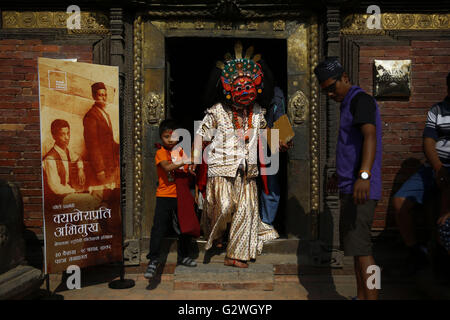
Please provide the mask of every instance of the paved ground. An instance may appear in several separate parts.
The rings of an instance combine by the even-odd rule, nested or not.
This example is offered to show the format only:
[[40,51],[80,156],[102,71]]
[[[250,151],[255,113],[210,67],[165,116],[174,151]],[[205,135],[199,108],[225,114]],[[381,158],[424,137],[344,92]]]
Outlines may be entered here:
[[[275,278],[274,291],[232,290],[173,290],[173,282],[169,280],[162,280],[156,287],[140,276],[126,277],[135,280],[135,286],[130,289],[115,290],[108,287],[108,283],[104,283],[89,285],[77,290],[57,290],[54,294],[53,299],[76,300],[216,300],[295,300],[347,300],[355,294],[355,282],[350,276],[337,276],[334,283],[325,282],[318,279],[307,279],[304,285],[300,284],[297,276],[286,276]],[[395,284],[386,284],[380,292],[380,299],[387,300],[393,299],[397,300],[408,299],[427,299],[424,295],[419,292],[414,285],[408,284],[401,285]],[[53,291],[60,283],[52,282],[51,287]]]
[[[65,280],[53,275],[50,280],[50,289],[54,294],[53,299],[76,300],[199,300],[319,300],[348,300],[357,293],[353,275],[345,275],[323,274],[297,276],[299,275],[274,275],[274,283],[271,291],[255,290],[174,290],[175,274],[163,274],[153,281],[146,280],[142,274],[127,274],[125,278],[135,280],[135,287],[128,289],[110,289],[107,284],[117,277],[103,273],[103,277],[88,275],[82,282],[81,289],[68,290],[65,284]],[[386,300],[395,299],[428,299],[425,295],[420,292],[415,284],[410,281],[395,281],[382,279],[382,288],[380,292],[380,299]],[[42,289],[46,287],[44,282]],[[48,300],[48,297],[40,297]]]
[[[356,295],[356,288],[351,259],[344,262],[344,267],[339,269],[331,268],[318,268],[298,267],[297,262],[301,260],[296,254],[280,254],[272,253],[259,256],[253,267],[262,264],[272,264],[274,268],[273,285],[266,292],[262,286],[258,290],[242,289],[234,289],[229,285],[226,290],[212,290],[213,286],[205,286],[205,290],[175,289],[176,277],[175,263],[177,254],[171,252],[166,257],[164,273],[151,282],[142,277],[145,269],[145,255],[142,256],[143,265],[136,267],[128,267],[125,278],[135,280],[135,287],[128,289],[111,289],[107,286],[112,280],[117,279],[119,269],[96,267],[92,270],[83,270],[81,289],[68,290],[61,275],[49,275],[50,291],[54,294],[50,297],[45,295],[46,283],[44,282],[38,295],[28,298],[39,299],[92,300],[331,300],[347,300]],[[450,299],[449,295],[443,297],[442,292],[450,291],[447,286],[439,288],[432,285],[433,279],[430,271],[419,279],[404,276],[404,269],[400,263],[404,260],[395,248],[394,244],[390,243],[387,248],[382,248],[383,255],[378,255],[377,262],[382,269],[380,300],[420,300],[433,298]],[[200,266],[199,270],[204,267],[203,263],[223,265],[223,254],[207,257],[201,252],[197,260]],[[198,273],[195,278],[203,281],[211,275],[202,279]]]

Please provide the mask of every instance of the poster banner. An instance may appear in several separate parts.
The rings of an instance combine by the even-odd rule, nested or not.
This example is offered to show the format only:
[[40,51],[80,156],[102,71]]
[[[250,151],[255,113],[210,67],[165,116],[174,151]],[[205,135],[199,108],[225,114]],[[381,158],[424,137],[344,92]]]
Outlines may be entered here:
[[120,203],[119,96],[118,67],[106,66],[44,58],[38,58],[40,105],[43,198],[43,206],[45,241],[45,273],[54,273],[64,271],[71,265],[83,267],[118,261],[122,260],[122,233]]

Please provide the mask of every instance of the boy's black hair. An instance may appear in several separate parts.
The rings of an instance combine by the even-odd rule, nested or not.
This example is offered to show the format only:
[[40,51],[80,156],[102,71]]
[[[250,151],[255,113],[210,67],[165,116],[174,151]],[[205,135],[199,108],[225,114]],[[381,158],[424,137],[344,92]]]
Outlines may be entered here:
[[160,138],[164,131],[169,130],[174,130],[178,128],[178,127],[175,121],[171,119],[166,119],[161,122],[159,128],[159,137],[160,135]]
[[449,72],[446,78],[447,87],[450,87],[450,72]]
[[69,124],[66,120],[60,119],[55,119],[51,124],[51,133],[54,138],[56,137],[59,132],[59,130],[66,127],[70,129],[70,125]]

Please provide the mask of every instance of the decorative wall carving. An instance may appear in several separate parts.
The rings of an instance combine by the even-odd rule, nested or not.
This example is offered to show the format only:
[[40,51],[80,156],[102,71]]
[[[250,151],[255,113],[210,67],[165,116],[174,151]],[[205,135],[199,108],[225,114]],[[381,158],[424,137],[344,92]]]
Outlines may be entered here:
[[178,29],[180,24],[179,21],[169,21],[167,24],[169,29]]
[[198,30],[201,30],[205,28],[205,24],[204,21],[198,20],[193,24],[195,24],[195,28]]
[[383,34],[389,30],[446,30],[450,29],[450,14],[415,14],[381,13],[381,29],[367,29],[366,22],[370,14],[352,14],[345,17],[343,23],[343,27],[341,30],[341,34]]
[[142,103],[141,99],[143,90],[143,81],[142,72],[143,68],[142,61],[142,56],[143,26],[142,17],[138,16],[135,20],[134,25],[134,36],[133,40],[134,44],[134,119],[134,151],[135,155],[134,172],[134,210],[133,221],[135,238],[140,239],[141,231],[142,192],[142,182],[143,178],[142,161],[142,121],[141,117],[142,111]]
[[124,259],[125,265],[135,265],[140,263],[140,251],[139,240],[133,239],[131,240],[125,240],[124,243]]
[[[49,28],[66,29],[67,25],[66,21],[70,17],[71,13],[61,12],[35,12],[27,11],[23,12],[11,11],[3,11],[2,14],[3,28],[7,29],[28,28],[32,29],[37,28]],[[81,29],[68,29],[68,33],[81,34],[109,34],[109,20],[107,16],[100,12],[81,12]]]
[[[319,45],[318,40],[319,37],[318,32],[318,25],[315,17],[313,17],[310,29],[309,45],[310,51],[310,82],[311,86],[310,97],[310,129],[311,127],[310,135],[310,155],[311,161],[310,165],[311,169],[310,171],[311,177],[311,208],[313,212],[318,212],[320,204],[319,189],[320,191],[320,174],[319,170],[320,152],[319,144],[320,138],[319,134],[320,130],[319,113],[319,91],[317,79],[314,73],[314,69],[318,64],[319,54],[318,49]],[[314,233],[317,230],[313,225],[312,229]]]
[[150,124],[159,124],[160,120],[162,120],[162,119],[164,115],[164,106],[161,98],[158,94],[154,92],[149,92],[151,93],[148,93],[144,101],[144,112],[146,113],[147,117],[147,122]]
[[[327,183],[330,177],[336,172],[335,163],[336,148],[338,132],[339,112],[339,104],[329,98],[323,108],[325,109],[322,114],[326,119],[326,137],[322,140],[326,141],[326,152],[322,155],[325,157],[324,166],[324,172],[323,183]],[[328,226],[334,228],[327,233],[320,233],[320,239],[326,243],[328,247],[339,248],[339,212],[340,210],[339,197],[337,193],[328,193],[324,187],[323,192],[323,214],[320,220],[322,230]],[[341,41],[340,36],[341,25],[340,12],[339,8],[329,6],[327,9],[326,26],[326,48],[327,56],[341,56]]]
[[257,23],[253,21],[249,21],[247,24],[247,29],[250,30],[257,30],[258,26],[258,23]]
[[293,122],[295,124],[301,124],[305,121],[308,114],[309,108],[309,101],[305,94],[300,90],[293,95],[289,102],[289,117]]
[[274,21],[273,26],[273,30],[276,31],[284,31],[286,26],[286,25],[285,21],[281,20],[276,20],[278,21]]

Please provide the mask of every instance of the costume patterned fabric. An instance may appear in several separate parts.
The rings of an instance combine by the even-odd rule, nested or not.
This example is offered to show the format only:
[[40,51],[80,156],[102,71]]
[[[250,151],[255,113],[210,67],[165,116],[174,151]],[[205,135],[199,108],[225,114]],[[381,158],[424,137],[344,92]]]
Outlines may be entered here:
[[278,238],[278,234],[273,227],[261,221],[258,207],[259,203],[257,186],[255,178],[249,178],[244,175],[239,175],[234,178],[217,176],[208,178],[206,189],[206,198],[204,214],[202,217],[202,226],[209,235],[206,247],[207,250],[212,247],[213,241],[220,238],[227,229],[227,224],[231,223],[229,234],[229,239],[227,249],[227,255],[229,258],[242,260],[246,261],[252,259],[256,259],[256,254],[261,254],[264,242],[270,240]]
[[[256,61],[251,59],[253,52],[252,46],[248,49],[244,58],[242,58],[242,46],[238,43],[235,47],[235,59],[231,59],[230,53],[225,56],[226,64],[222,63],[216,65],[222,69],[221,80],[225,97],[230,103],[218,103],[208,109],[196,133],[205,140],[212,141],[207,150],[208,158],[208,177],[206,185],[206,199],[201,224],[207,239],[206,249],[212,248],[214,240],[221,239],[230,224],[229,236],[227,248],[227,258],[245,261],[256,258],[256,255],[261,253],[264,241],[278,238],[278,234],[273,227],[262,222],[259,215],[259,205],[257,183],[258,170],[257,161],[258,151],[259,129],[266,128],[266,123],[262,109],[255,101],[257,94],[262,93],[263,81],[263,74],[259,65]],[[242,119],[242,123],[238,123],[238,114]]]

